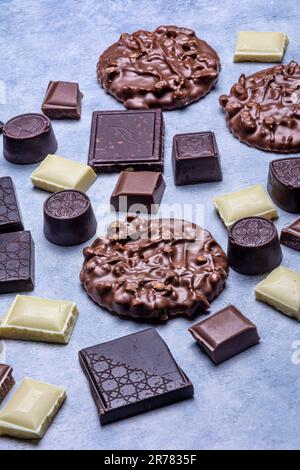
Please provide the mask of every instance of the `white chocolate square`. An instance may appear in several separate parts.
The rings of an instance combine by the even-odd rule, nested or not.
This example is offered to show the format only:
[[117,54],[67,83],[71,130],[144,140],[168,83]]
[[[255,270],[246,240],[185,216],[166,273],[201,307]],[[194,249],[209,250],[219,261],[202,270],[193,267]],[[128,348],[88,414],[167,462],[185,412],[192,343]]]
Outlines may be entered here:
[[289,41],[287,35],[281,32],[267,32],[245,31],[238,32],[234,56],[234,62],[248,61],[263,62],[281,62],[285,51]]
[[300,322],[300,274],[283,266],[280,266],[275,269],[262,281],[255,287],[255,295],[256,299],[266,303],[288,316],[296,319]]
[[256,185],[249,187],[220,196],[215,197],[213,200],[214,205],[227,228],[233,225],[237,221],[245,217],[256,216],[260,216],[270,220],[278,217],[277,211],[269,195],[264,189],[262,185]]
[[38,439],[42,438],[50,424],[66,397],[66,392],[64,388],[55,386],[45,383],[27,378],[25,378],[13,396],[0,413],[0,435],[7,435],[24,439]]
[[67,344],[68,343],[78,315],[78,311],[75,303],[70,301],[60,300],[54,300],[22,295],[17,295],[7,314],[0,322],[0,337],[2,338],[50,342]]
[[92,168],[87,165],[83,164],[55,155],[48,155],[34,171],[31,175],[31,180],[34,186],[45,190],[51,192],[67,189],[75,189],[85,191],[94,183],[97,177]]

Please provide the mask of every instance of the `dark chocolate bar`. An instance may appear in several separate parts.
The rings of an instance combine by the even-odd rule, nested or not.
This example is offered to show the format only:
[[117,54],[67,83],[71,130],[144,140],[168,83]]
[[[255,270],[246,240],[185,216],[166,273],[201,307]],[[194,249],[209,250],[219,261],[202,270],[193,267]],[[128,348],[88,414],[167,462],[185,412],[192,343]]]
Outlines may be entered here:
[[205,351],[215,364],[218,364],[245,350],[259,342],[259,338],[256,326],[249,320],[233,305],[230,305],[210,317],[192,326],[189,330],[202,349]]
[[12,179],[8,176],[0,178],[0,233],[18,231],[24,230],[24,228],[18,203],[14,185]]
[[33,290],[34,286],[34,245],[30,231],[25,231],[21,232],[16,232],[0,234],[0,294]]
[[176,402],[193,396],[193,385],[177,364],[167,346],[155,329],[151,328],[101,344],[81,350],[79,354],[80,363],[89,382],[92,394],[98,410],[101,424],[105,424]]
[[15,382],[12,373],[13,369],[9,366],[4,364],[0,364],[0,404],[1,404],[5,397],[6,397],[13,386]]
[[164,148],[163,141],[164,131],[163,116],[161,110],[142,110],[140,111],[97,111],[93,112],[88,163],[95,171],[104,172],[117,172],[123,170],[130,169],[148,171],[163,171],[164,153]]

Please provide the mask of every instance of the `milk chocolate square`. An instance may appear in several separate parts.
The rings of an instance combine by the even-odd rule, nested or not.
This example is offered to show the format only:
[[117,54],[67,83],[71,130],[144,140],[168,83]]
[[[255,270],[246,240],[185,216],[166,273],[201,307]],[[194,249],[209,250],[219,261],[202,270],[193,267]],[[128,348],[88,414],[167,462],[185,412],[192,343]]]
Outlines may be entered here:
[[284,245],[297,251],[300,251],[300,217],[287,227],[282,229],[280,237],[280,243]]
[[81,365],[90,385],[92,395],[95,401],[99,415],[101,424],[105,424],[182,400],[193,396],[193,385],[177,364],[166,344],[154,328],[145,330],[101,344],[84,349],[78,353]]
[[53,119],[62,119],[66,118],[73,119],[79,119],[81,115],[81,100],[83,95],[80,92],[78,83],[61,81],[50,81],[48,85],[45,97],[42,106],[42,110],[44,114]]
[[233,305],[230,305],[210,317],[192,326],[189,330],[202,349],[208,354],[216,365],[249,348],[259,342],[259,338],[256,326],[249,320]]
[[24,228],[17,198],[14,185],[12,179],[8,176],[0,178],[0,233],[19,231],[22,231]]
[[0,364],[0,404],[1,404],[5,397],[6,397],[13,386],[15,382],[12,373],[13,369],[9,366],[4,364]]
[[117,172],[123,170],[130,169],[148,171],[163,171],[164,153],[164,147],[163,143],[164,131],[163,116],[161,110],[138,110],[136,111],[97,111],[92,114],[92,121],[88,164],[96,171],[101,172]]
[[32,239],[30,231],[24,231],[20,232],[16,232],[0,234],[0,294],[24,291],[31,291],[34,287],[34,243]]
[[214,133],[210,132],[198,132],[200,133],[181,134],[175,135],[173,141],[172,161],[174,181],[177,186],[182,185],[214,181],[222,181],[222,175],[219,154]]
[[115,188],[111,196],[110,202],[117,211],[122,211],[135,213],[138,212],[149,212],[156,213],[160,204],[165,188],[165,183],[161,172],[125,171],[120,174],[120,175]]

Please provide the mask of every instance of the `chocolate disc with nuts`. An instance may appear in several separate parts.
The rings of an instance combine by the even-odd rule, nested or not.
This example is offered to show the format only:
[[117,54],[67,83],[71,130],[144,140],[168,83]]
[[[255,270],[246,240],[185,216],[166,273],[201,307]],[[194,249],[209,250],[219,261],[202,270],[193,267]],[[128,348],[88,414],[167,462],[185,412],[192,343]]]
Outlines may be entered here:
[[156,219],[150,220],[128,215],[125,222],[116,221],[109,226],[106,237],[97,239],[88,247],[84,249],[84,262],[80,277],[82,283],[89,296],[99,305],[121,316],[166,319],[178,315],[193,316],[196,312],[208,309],[212,300],[221,292],[225,284],[228,268],[227,257],[220,246],[208,231],[190,222],[176,219]]
[[233,85],[229,95],[220,96],[219,101],[225,113],[227,123],[232,134],[244,143],[263,150],[282,153],[300,152],[300,65],[293,61],[286,65],[278,65],[261,71],[249,76],[241,75],[238,82]]
[[218,55],[207,43],[196,36],[195,32],[189,29],[172,26],[160,26],[153,32],[140,30],[131,34],[123,33],[120,37],[119,41],[109,47],[100,57],[97,67],[98,80],[107,91],[124,104],[127,109],[139,109],[160,108],[168,110],[184,107],[206,95],[214,86],[218,78],[220,67],[220,61]]

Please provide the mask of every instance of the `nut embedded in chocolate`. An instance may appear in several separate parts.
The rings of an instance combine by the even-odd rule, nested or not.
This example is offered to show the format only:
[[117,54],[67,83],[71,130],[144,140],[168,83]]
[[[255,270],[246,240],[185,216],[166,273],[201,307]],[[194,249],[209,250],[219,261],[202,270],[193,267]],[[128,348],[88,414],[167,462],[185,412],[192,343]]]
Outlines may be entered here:
[[225,253],[209,232],[192,223],[176,219],[152,219],[148,220],[131,216],[127,221],[115,223],[108,228],[106,237],[96,239],[91,246],[84,249],[85,261],[80,275],[80,279],[88,295],[99,305],[122,316],[149,318],[154,317],[164,320],[177,315],[191,316],[197,312],[209,308],[211,302],[223,289],[227,276],[228,263]]
[[269,165],[268,184],[268,190],[271,197],[277,206],[290,213],[300,213],[300,158],[291,158],[279,159],[271,161]]
[[19,164],[31,164],[41,162],[49,154],[55,153],[57,149],[57,142],[53,131],[51,122],[48,117],[41,114],[32,113],[16,116],[5,123],[3,130],[3,152],[5,159],[12,163]]
[[229,229],[227,254],[229,265],[236,271],[243,274],[252,275],[261,274],[272,270],[280,264],[282,259],[282,253],[275,225],[269,220],[259,217],[250,217],[239,220]]
[[233,135],[243,142],[253,147],[272,152],[289,153],[300,151],[300,114],[299,110],[300,100],[300,65],[293,61],[286,65],[278,65],[255,73],[247,77],[243,73],[240,77],[238,82],[231,87],[230,94],[220,96],[219,101],[224,111],[228,126]]
[[44,203],[44,233],[46,238],[51,242],[58,245],[67,246],[78,245],[88,240],[94,236],[96,232],[97,224],[89,198],[85,193],[75,190],[63,190],[50,195]]
[[207,43],[196,36],[195,32],[189,29],[171,25],[158,27],[154,32],[140,30],[131,34],[123,33],[118,41],[103,52],[97,65],[98,80],[107,91],[124,104],[127,109],[140,109],[159,108],[170,110],[184,107],[205,96],[214,86],[217,81],[220,70],[220,60],[217,54]]

